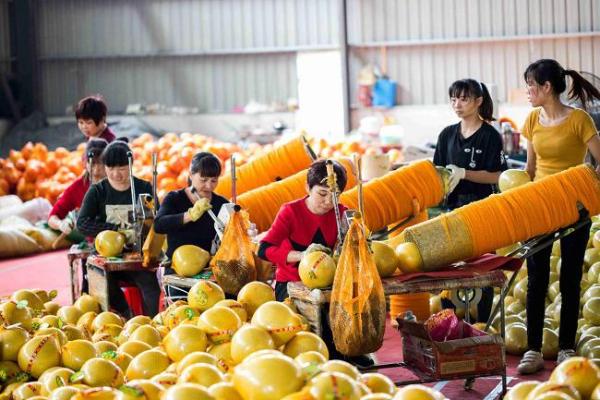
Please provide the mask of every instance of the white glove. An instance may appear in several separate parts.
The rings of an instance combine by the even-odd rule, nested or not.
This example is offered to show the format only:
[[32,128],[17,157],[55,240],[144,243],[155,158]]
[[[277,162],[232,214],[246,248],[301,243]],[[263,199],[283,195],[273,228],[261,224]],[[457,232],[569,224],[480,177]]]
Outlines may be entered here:
[[316,251],[320,251],[325,253],[329,255],[332,253],[331,249],[327,247],[320,244],[313,243],[307,247],[307,249],[302,252],[302,258],[311,253]]
[[127,245],[128,244],[133,244],[135,241],[135,231],[132,229],[122,229],[118,231],[120,233],[125,237]]
[[452,192],[456,187],[459,184],[460,180],[464,179],[466,174],[466,170],[465,169],[452,164],[446,166],[446,168],[450,170],[451,174],[449,180],[449,192]]
[[58,225],[58,230],[65,234],[66,235],[70,234],[72,232],[74,225],[74,221],[69,218],[64,218]]
[[247,230],[247,232],[251,240],[254,241],[254,238],[258,235],[258,231],[256,227],[256,224],[252,223],[250,223],[250,227]]

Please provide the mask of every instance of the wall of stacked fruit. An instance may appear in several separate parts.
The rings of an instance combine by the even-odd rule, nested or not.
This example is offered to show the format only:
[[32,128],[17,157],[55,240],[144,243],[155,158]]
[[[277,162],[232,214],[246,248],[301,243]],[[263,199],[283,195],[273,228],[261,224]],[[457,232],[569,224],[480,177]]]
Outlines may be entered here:
[[[218,156],[224,163],[224,173],[230,170],[230,156],[236,154],[236,165],[242,165],[272,149],[275,144],[263,145],[251,143],[243,147],[237,144],[221,142],[213,138],[198,134],[184,133],[180,134],[168,133],[158,139],[149,134],[144,134],[132,141],[131,146],[134,153],[134,174],[143,179],[150,181],[152,177],[152,152],[158,153],[158,194],[161,199],[167,192],[186,186],[189,163],[194,154],[200,151],[209,151]],[[73,152],[61,147],[51,151],[42,143],[29,143],[19,150],[10,150],[9,156],[5,159],[0,158],[0,195],[15,194],[25,201],[37,197],[43,197],[54,203],[67,186],[83,172],[82,154],[86,145],[82,144]],[[316,153],[323,157],[349,156],[354,153],[375,153],[379,150],[375,146],[367,147],[353,140],[337,143],[330,143],[323,139],[315,139],[309,141]],[[402,156],[399,150],[393,149],[388,152],[392,164],[400,162]]]

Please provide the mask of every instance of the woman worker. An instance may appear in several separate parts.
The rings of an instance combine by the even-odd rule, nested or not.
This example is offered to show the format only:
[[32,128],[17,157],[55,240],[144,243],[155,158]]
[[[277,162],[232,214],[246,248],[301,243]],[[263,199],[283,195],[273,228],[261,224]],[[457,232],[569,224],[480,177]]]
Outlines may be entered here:
[[[450,192],[444,206],[451,210],[487,197],[496,191],[496,187],[501,172],[507,169],[505,157],[503,151],[503,141],[498,131],[487,122],[493,120],[493,102],[485,85],[473,79],[464,79],[453,82],[448,91],[452,108],[460,120],[457,124],[451,125],[443,129],[439,136],[434,156],[434,165],[444,166],[451,170],[450,183]],[[490,286],[483,289],[482,297],[477,307],[477,320],[485,322],[489,318],[493,297],[493,290]],[[451,303],[447,300],[443,300],[444,307],[451,307]]]
[[[107,178],[90,186],[84,198],[77,222],[77,228],[85,235],[94,237],[102,231],[108,230],[122,231],[130,242],[132,238],[132,227],[129,221],[129,215],[133,211],[128,160],[129,147],[124,141],[116,140],[107,146],[102,155],[102,159],[105,166]],[[114,273],[117,279],[112,279],[109,288],[110,304],[120,313],[125,316],[131,316],[131,312],[122,292],[116,282],[118,280],[131,282],[135,284],[142,294],[144,315],[153,316],[158,312],[158,302],[160,290],[155,273],[148,271],[123,271]],[[151,184],[143,180],[133,177],[135,194],[152,194]]]
[[[321,160],[313,163],[309,169],[307,176],[308,196],[283,205],[279,211],[271,227],[260,243],[258,251],[258,256],[276,265],[275,280],[276,280],[275,291],[277,301],[283,301],[288,297],[287,286],[288,282],[300,281],[298,270],[298,265],[305,251],[324,250],[331,252],[336,243],[337,237],[337,230],[336,217],[331,192],[327,184],[327,177],[326,160]],[[345,168],[339,163],[334,161],[334,171],[340,192],[344,190],[347,180]],[[345,211],[346,207],[340,204],[339,209],[341,215]]]
[[99,182],[106,177],[105,169],[101,155],[108,144],[104,139],[93,138],[87,142],[84,156],[85,170],[84,174],[67,187],[57,200],[49,214],[48,223],[49,227],[53,229],[58,230],[67,235],[71,233],[74,227],[75,221],[69,213],[80,208],[84,197],[91,184]]
[[[550,59],[541,59],[529,65],[524,74],[529,100],[534,108],[528,116],[522,130],[522,134],[527,140],[527,164],[526,169],[532,179],[537,181],[545,177],[583,163],[588,150],[598,163],[600,159],[600,139],[593,121],[589,114],[583,110],[566,105],[559,96],[567,89],[566,76],[571,77],[570,99],[579,101],[585,107],[586,103],[594,99],[600,99],[600,92],[579,74],[575,70],[564,69],[557,61]],[[575,341],[578,320],[580,300],[580,286],[584,254],[589,236],[591,221],[560,240],[562,264],[560,278],[560,290],[562,297],[560,320],[558,364],[574,355]],[[551,246],[527,259],[528,279],[528,287],[526,304],[527,316],[528,349],[518,366],[518,372],[522,374],[531,374],[543,369],[544,363],[541,351],[545,311],[545,302],[549,281]]]
[[[174,251],[180,246],[188,244],[197,246],[210,253],[213,240],[216,234],[213,221],[206,211],[211,208],[217,215],[223,204],[228,203],[228,200],[214,192],[222,170],[220,160],[210,152],[199,152],[192,158],[189,171],[189,187],[168,193],[164,199],[154,221],[155,232],[167,235],[167,241],[168,247],[166,255],[170,260]],[[168,266],[164,273],[173,274],[174,270]]]
[[75,115],[79,129],[86,138],[86,140],[90,140],[92,138],[100,138],[105,140],[109,143],[115,140],[115,135],[106,123],[107,113],[107,106],[101,95],[98,95],[85,97],[79,101],[75,110]]
[[[300,281],[298,265],[304,254],[313,251],[325,251],[330,253],[336,244],[337,236],[337,226],[332,194],[327,184],[327,173],[326,160],[320,160],[313,163],[309,169],[307,176],[307,187],[308,195],[302,198],[283,205],[279,211],[271,227],[264,237],[260,242],[258,256],[276,265],[275,280],[275,292],[277,301],[283,301],[288,297],[287,282]],[[325,322],[323,332],[323,339],[327,344],[332,358],[345,358],[335,348],[329,324]],[[334,161],[334,168],[339,192],[344,191],[347,181],[346,170],[342,165]],[[349,361],[364,367],[373,366],[373,360],[367,355],[349,358]],[[347,208],[340,204],[339,211],[341,215]],[[327,314],[323,316],[323,321],[328,321],[328,313],[324,310]]]

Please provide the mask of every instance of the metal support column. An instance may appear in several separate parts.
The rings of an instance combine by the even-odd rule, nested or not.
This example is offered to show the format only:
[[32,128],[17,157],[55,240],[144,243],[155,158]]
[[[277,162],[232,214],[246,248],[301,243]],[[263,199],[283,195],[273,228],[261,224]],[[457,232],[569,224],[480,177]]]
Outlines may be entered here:
[[350,102],[350,90],[349,79],[350,75],[349,66],[349,55],[348,32],[347,0],[339,0],[340,27],[339,32],[339,42],[340,54],[342,61],[342,76],[343,98],[343,104],[344,130],[345,134],[349,134],[351,126],[350,119],[351,115]]
[[34,5],[34,0],[19,0],[9,2],[9,11],[11,56],[14,60],[12,66],[12,70],[18,82],[18,95],[16,96],[21,109],[21,116],[27,116],[40,106],[38,94],[38,68],[36,55],[35,36]]

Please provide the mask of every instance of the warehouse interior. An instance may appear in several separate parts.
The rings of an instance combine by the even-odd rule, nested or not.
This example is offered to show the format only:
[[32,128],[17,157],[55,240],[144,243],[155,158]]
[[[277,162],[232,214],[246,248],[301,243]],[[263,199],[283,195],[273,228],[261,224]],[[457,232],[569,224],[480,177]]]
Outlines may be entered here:
[[0,0],[0,400],[53,400],[72,399],[343,400],[600,399],[600,0]]

